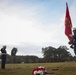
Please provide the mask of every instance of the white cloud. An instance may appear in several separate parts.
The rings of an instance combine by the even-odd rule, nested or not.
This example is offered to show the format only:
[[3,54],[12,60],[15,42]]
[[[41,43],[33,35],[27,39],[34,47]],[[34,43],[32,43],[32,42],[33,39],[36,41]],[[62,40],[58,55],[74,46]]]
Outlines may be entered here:
[[5,4],[5,5],[0,6],[0,7],[5,9],[0,10],[1,13],[0,14],[1,18],[0,16],[0,30],[1,38],[0,42],[3,43],[7,44],[11,44],[16,42],[17,44],[18,40],[20,43],[21,41],[25,42],[29,42],[40,43],[45,41],[45,39],[47,43],[49,40],[49,38],[50,40],[52,36],[50,36],[50,33],[52,35],[56,32],[54,30],[53,33],[51,29],[51,32],[45,31],[44,29],[40,28],[41,22],[38,21],[37,18],[32,18],[34,17],[36,13],[35,14],[36,10],[35,12],[36,7],[35,9],[31,9],[30,12],[27,8],[26,10],[23,6],[23,9],[19,9],[19,8],[20,7],[16,6],[11,5],[11,6]]
[[[68,40],[64,34],[64,30],[63,25],[64,25],[62,20],[60,16],[59,21],[61,22],[57,22],[57,20],[56,20],[52,22],[52,21],[50,22],[48,12],[48,14],[46,13],[47,9],[47,8],[44,7],[40,5],[39,6],[37,5],[30,7],[29,5],[28,8],[25,4],[25,6],[20,4],[16,4],[12,3],[10,4],[8,0],[7,2],[4,0],[4,2],[1,2],[0,5],[0,42],[1,44],[5,44],[9,46],[10,47],[8,51],[9,54],[10,52],[10,48],[11,50],[13,46],[14,46],[18,47],[19,51],[18,54],[35,54],[33,53],[37,54],[41,52],[41,49],[42,47],[51,45],[56,47],[57,45],[57,47],[64,44],[65,45],[67,45]],[[50,12],[51,14],[49,15],[55,14],[56,16],[56,13],[52,13]],[[45,12],[45,13],[43,13],[48,15],[43,15],[42,16],[43,12]],[[26,43],[23,46],[22,42]],[[44,8],[46,9],[43,9]],[[29,50],[31,51],[28,51]]]
[[70,8],[71,17],[72,21],[73,27],[76,27],[76,16],[75,18],[76,14],[76,9],[75,11],[76,5],[76,0],[74,0]]

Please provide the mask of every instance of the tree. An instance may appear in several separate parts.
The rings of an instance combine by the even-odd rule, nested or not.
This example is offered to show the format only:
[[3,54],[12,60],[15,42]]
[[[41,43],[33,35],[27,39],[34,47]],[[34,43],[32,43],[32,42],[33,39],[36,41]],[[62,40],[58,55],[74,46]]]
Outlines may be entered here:
[[50,47],[42,48],[42,52],[44,57],[44,60],[47,62],[55,62],[59,61],[57,62],[63,61],[67,61],[67,60],[71,55],[67,50],[69,49],[65,46],[60,46],[57,48],[56,48],[49,46]]
[[67,61],[68,57],[72,56],[71,55],[67,50],[70,50],[65,46],[59,46],[56,50],[57,57],[58,61]]
[[11,56],[16,56],[17,50],[18,49],[14,47],[11,52]]
[[54,53],[56,49],[56,48],[49,46],[50,47],[42,48],[42,51],[44,58],[45,61],[48,62],[55,61],[53,60],[54,56]]
[[16,50],[18,49],[14,47],[11,52],[11,56],[13,57],[13,63],[15,63],[16,59],[16,57],[15,57],[18,50]]

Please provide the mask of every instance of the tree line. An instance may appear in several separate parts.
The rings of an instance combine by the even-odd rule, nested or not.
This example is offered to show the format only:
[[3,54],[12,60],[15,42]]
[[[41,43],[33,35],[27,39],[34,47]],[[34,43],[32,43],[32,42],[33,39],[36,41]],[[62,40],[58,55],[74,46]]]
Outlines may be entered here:
[[70,49],[65,46],[60,46],[57,48],[50,46],[48,47],[42,48],[42,52],[44,57],[44,61],[47,62],[59,62],[72,61],[73,59],[73,57],[70,52],[67,51]]
[[[33,56],[28,55],[24,56],[20,56],[16,55],[16,54],[18,50],[18,49],[14,47],[11,51],[11,55],[7,54],[7,63],[40,63],[53,62],[64,62],[68,61],[66,62],[71,61],[75,61],[76,57],[73,57],[70,52],[67,51],[70,49],[65,46],[60,46],[57,48],[50,46],[48,47],[42,48],[42,50],[43,58],[39,58],[38,56],[31,55]],[[0,57],[1,59],[1,55]],[[10,60],[11,60],[11,61],[10,62]]]

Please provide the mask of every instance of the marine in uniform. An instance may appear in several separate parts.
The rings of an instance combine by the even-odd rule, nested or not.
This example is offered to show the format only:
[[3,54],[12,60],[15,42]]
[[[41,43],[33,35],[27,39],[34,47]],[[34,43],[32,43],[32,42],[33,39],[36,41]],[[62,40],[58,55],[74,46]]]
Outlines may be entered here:
[[1,49],[1,59],[2,57],[1,68],[4,69],[5,69],[6,59],[6,52],[7,54],[6,50],[6,46],[3,46]]
[[74,34],[72,38],[69,43],[70,44],[72,45],[70,47],[74,49],[75,56],[76,54],[76,28],[74,28],[73,31]]

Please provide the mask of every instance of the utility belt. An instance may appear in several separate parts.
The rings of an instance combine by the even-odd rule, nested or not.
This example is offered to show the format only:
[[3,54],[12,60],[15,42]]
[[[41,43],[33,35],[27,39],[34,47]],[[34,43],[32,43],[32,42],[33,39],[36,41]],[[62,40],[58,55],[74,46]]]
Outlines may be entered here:
[[8,55],[5,53],[1,53],[1,55]]
[[73,45],[76,45],[76,42],[74,42]]

